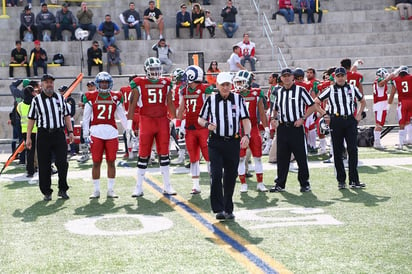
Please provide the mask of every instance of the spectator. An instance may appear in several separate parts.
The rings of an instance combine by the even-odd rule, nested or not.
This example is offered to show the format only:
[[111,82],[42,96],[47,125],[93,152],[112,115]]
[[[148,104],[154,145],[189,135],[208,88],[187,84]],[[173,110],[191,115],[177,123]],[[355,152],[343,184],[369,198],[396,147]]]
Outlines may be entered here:
[[103,70],[102,54],[102,50],[99,48],[99,44],[97,41],[93,41],[92,46],[87,50],[87,54],[88,60],[87,58],[88,70],[88,76],[91,76],[91,72],[92,66],[98,66],[99,72],[102,72]]
[[[20,29],[20,40],[25,40],[23,41],[30,42],[37,38],[37,28],[35,25],[35,15],[31,12],[31,8],[28,4],[24,9],[20,16],[20,24],[21,22]],[[31,33],[32,37],[31,41],[28,41],[31,39],[26,38],[24,34],[25,31]]]
[[[23,140],[21,128],[21,120],[20,116],[17,111],[17,106],[20,101],[21,103],[21,100],[17,101],[14,101],[13,108],[11,112],[9,114],[9,119],[8,124],[12,125],[13,133],[13,140],[11,144],[12,153],[16,152],[17,145],[18,143],[20,144]],[[25,163],[25,154],[21,152],[18,156],[19,160],[19,165],[24,165]],[[19,140],[17,144],[16,140]]]
[[243,41],[242,41],[236,44],[241,48],[240,59],[241,57],[241,65],[244,66],[247,60],[250,63],[251,67],[251,71],[256,71],[255,66],[256,62],[255,53],[255,43],[254,43],[249,40],[249,36],[246,32],[243,36]]
[[313,11],[311,7],[310,2],[309,0],[297,0],[296,4],[296,8],[295,8],[298,13],[299,17],[299,20],[300,24],[304,24],[302,18],[302,13],[306,13],[307,15],[307,22],[308,24],[313,23],[313,19],[312,21],[313,15]]
[[236,72],[240,70],[246,70],[243,65],[242,67],[240,56],[240,54],[241,50],[239,46],[237,45],[236,45],[232,47],[233,52],[230,57],[227,61],[229,64],[229,70],[232,72]]
[[170,59],[168,55],[173,53],[171,48],[170,47],[166,42],[164,38],[161,38],[158,43],[153,45],[152,49],[157,52],[157,57],[160,61],[163,66],[163,74],[169,73],[173,63]]
[[80,10],[77,13],[77,18],[79,23],[79,27],[83,29],[84,30],[88,30],[89,34],[88,39],[90,42],[93,38],[96,32],[97,26],[92,23],[93,13],[87,6],[87,2],[83,2],[82,1]]
[[210,15],[211,15],[211,12],[208,10],[206,10],[205,13],[205,25],[209,32],[212,38],[216,37],[215,36],[215,34],[216,22],[214,22]]
[[30,69],[27,58],[27,52],[23,47],[22,49],[21,41],[19,40],[15,42],[16,48],[12,50],[11,54],[11,58],[9,68],[9,77],[12,78],[14,77],[14,68],[13,64],[18,64],[21,66],[25,66],[26,68],[27,77],[30,77]]
[[162,39],[163,37],[164,22],[163,17],[161,10],[156,7],[155,6],[155,1],[151,0],[150,2],[149,0],[149,6],[144,12],[144,17],[143,15],[144,21],[144,27],[146,35],[147,40],[151,40],[150,33],[150,27],[153,25],[157,25],[160,34],[159,39]]
[[135,10],[135,3],[130,1],[129,5],[129,9],[120,14],[119,18],[122,23],[122,27],[124,31],[125,40],[129,40],[129,29],[135,29],[136,31],[136,36],[139,41],[141,38],[141,21],[139,12]]
[[219,68],[218,67],[218,62],[215,60],[211,61],[211,62],[207,71],[207,74],[206,79],[209,84],[210,85],[214,85],[212,86],[216,87],[216,82],[217,74],[219,74],[221,72]]
[[317,23],[321,23],[323,12],[322,8],[321,10],[320,7],[320,2],[319,0],[317,1],[318,5],[316,8],[316,1],[314,0],[310,0],[310,7],[312,11],[312,19],[311,19],[313,23],[315,22],[314,15],[314,13],[317,13],[318,15],[318,19]]
[[7,7],[13,7],[18,5],[18,0],[7,0]]
[[40,42],[41,41],[38,40],[34,41],[34,49],[31,50],[30,56],[32,56],[32,54],[34,54],[33,65],[34,76],[38,76],[38,67],[44,68],[43,69],[43,74],[47,74],[47,55],[46,51],[42,48],[40,46]]
[[41,11],[37,14],[36,19],[36,23],[38,31],[38,38],[41,42],[48,39],[43,39],[48,37],[46,34],[42,34],[44,30],[50,30],[51,32],[51,37],[49,37],[53,42],[55,40],[56,26],[56,19],[53,13],[50,12],[46,3],[41,4]]
[[73,41],[76,39],[74,34],[77,25],[76,24],[76,19],[71,11],[68,10],[68,6],[67,2],[62,4],[62,9],[56,12],[56,30],[57,40],[62,41],[62,34],[63,30],[69,30],[71,33],[71,37],[69,38]]
[[104,44],[103,48],[103,52],[107,52],[107,50],[108,46],[114,44],[116,40],[114,36],[120,33],[120,29],[116,23],[112,22],[110,14],[106,14],[105,17],[105,21],[100,24],[98,28],[98,33],[103,36],[102,37],[103,44]]
[[231,0],[228,0],[226,6],[222,9],[221,13],[221,17],[223,17],[223,28],[228,38],[232,38],[234,34],[240,26],[236,23],[236,18],[237,10],[233,5]]
[[293,6],[291,2],[291,0],[279,0],[279,13],[285,17],[286,21],[290,24],[294,24],[294,11]]
[[116,65],[118,68],[118,74],[121,75],[122,75],[121,62],[120,53],[120,49],[114,44],[109,46],[107,54],[107,72],[110,73],[110,68],[112,65]]
[[189,12],[187,12],[187,8],[186,4],[181,4],[180,6],[181,10],[176,15],[176,38],[179,38],[180,36],[179,32],[180,28],[189,28],[190,30],[190,38],[193,38],[193,26],[191,23],[191,17]]
[[[412,4],[411,0],[395,0],[395,5],[399,10],[399,12],[401,20],[407,20],[405,19],[412,20]],[[405,11],[406,8],[406,13]]]
[[200,40],[201,38],[202,40],[203,30],[205,27],[205,15],[203,11],[198,3],[195,3],[192,8],[192,22],[193,28],[196,28],[196,36],[199,36]]

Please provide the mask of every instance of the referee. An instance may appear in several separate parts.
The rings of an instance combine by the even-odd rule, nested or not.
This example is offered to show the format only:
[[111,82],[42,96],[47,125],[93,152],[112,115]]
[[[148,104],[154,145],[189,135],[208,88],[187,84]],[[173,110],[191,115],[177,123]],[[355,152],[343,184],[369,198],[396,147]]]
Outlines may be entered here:
[[[231,92],[232,84],[232,75],[228,72],[223,72],[218,74],[217,79],[217,85],[219,92],[208,97],[199,114],[198,123],[206,128],[210,130],[208,145],[211,173],[211,189],[210,196],[212,209],[218,220],[229,219],[234,219],[233,210],[233,196],[237,175],[237,171],[239,162],[240,148],[244,148],[248,147],[249,143],[251,128],[248,111],[242,97],[238,94]],[[245,134],[240,139],[240,123],[242,123],[242,128]]]
[[275,184],[270,190],[270,192],[284,192],[288,174],[291,155],[293,152],[299,168],[298,173],[298,180],[300,184],[300,192],[310,192],[311,190],[309,179],[309,172],[307,160],[306,143],[304,124],[307,117],[311,115],[316,110],[317,106],[313,101],[310,95],[306,89],[294,84],[293,72],[290,68],[286,68],[281,71],[281,79],[283,83],[283,87],[278,92],[274,105],[273,117],[271,119],[272,127],[275,127],[278,120],[277,135],[277,179],[275,179]]
[[[362,117],[362,113],[366,105],[365,98],[358,88],[346,82],[347,78],[346,69],[342,67],[335,68],[335,79],[336,83],[325,90],[315,99],[315,103],[320,106],[321,102],[329,98],[330,112],[329,116],[324,109],[320,109],[321,115],[326,116],[325,120],[330,122],[331,135],[334,154],[334,162],[339,189],[346,189],[346,175],[342,156],[344,145],[344,140],[346,141],[349,161],[349,184],[351,188],[364,188],[366,185],[360,182],[357,168],[358,162],[357,135],[357,126]],[[356,110],[356,98],[360,103],[360,108]]]
[[65,102],[63,96],[54,92],[54,82],[55,78],[49,74],[44,74],[41,80],[42,88],[41,93],[33,98],[28,115],[28,123],[26,143],[27,148],[31,149],[32,145],[31,134],[35,121],[38,127],[37,138],[38,163],[39,173],[39,186],[45,201],[50,201],[52,197],[51,180],[51,170],[50,170],[52,154],[55,154],[55,164],[58,170],[58,186],[59,190],[58,195],[63,199],[69,199],[67,192],[68,188],[67,181],[67,173],[68,169],[66,136],[64,131],[65,125],[69,133],[70,144],[74,139],[73,130],[70,118],[70,111],[68,106]]

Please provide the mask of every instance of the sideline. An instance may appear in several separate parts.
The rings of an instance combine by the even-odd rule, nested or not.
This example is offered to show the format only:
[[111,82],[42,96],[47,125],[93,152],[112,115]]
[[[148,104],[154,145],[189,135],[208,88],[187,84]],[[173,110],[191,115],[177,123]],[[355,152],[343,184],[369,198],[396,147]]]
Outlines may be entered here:
[[145,181],[152,191],[157,197],[179,213],[195,227],[197,228],[210,239],[221,247],[238,262],[244,265],[247,270],[252,273],[292,273],[291,271],[258,248],[253,244],[249,242],[231,230],[229,226],[223,224],[236,221],[218,221],[211,217],[210,214],[205,212],[179,195],[172,196],[170,195],[163,195],[162,190],[162,184],[150,175],[146,175]]

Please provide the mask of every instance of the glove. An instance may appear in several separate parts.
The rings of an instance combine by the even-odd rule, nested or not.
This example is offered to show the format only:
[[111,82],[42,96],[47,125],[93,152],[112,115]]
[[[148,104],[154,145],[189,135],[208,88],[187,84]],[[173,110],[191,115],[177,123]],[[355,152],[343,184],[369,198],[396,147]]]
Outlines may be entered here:
[[269,127],[265,127],[265,132],[263,137],[265,141],[269,139],[270,137],[270,131]]

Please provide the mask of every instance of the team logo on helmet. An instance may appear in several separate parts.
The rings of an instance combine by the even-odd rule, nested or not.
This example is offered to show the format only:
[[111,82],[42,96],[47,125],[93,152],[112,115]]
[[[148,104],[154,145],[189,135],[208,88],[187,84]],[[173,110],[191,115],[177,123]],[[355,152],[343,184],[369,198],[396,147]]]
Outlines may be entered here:
[[200,67],[195,65],[190,65],[192,66],[187,67],[185,71],[185,75],[188,82],[188,83],[197,82],[203,82],[204,75],[203,71]]
[[162,70],[162,66],[160,61],[158,58],[154,57],[150,57],[146,59],[144,63],[144,70],[146,74],[147,78],[152,79],[157,79],[161,77]]
[[238,71],[233,79],[233,85],[236,91],[246,90],[247,89],[251,86],[252,80],[252,74],[246,70],[241,70],[239,71]]
[[380,77],[381,78],[386,78],[389,73],[388,72],[385,68],[379,68],[376,72],[376,76]]
[[181,82],[185,81],[186,75],[185,76],[185,72],[184,70],[180,68],[176,68],[172,73],[172,82],[176,83],[177,82]]
[[[111,91],[113,86],[113,80],[111,75],[107,72],[104,72],[104,71],[97,74],[95,80],[96,88],[99,92],[106,93]],[[108,83],[107,87],[103,87],[101,86],[101,82],[105,82],[104,81],[108,82]]]
[[324,118],[322,117],[319,121],[319,132],[324,135],[328,135],[330,133],[330,129],[328,124],[326,122]]

